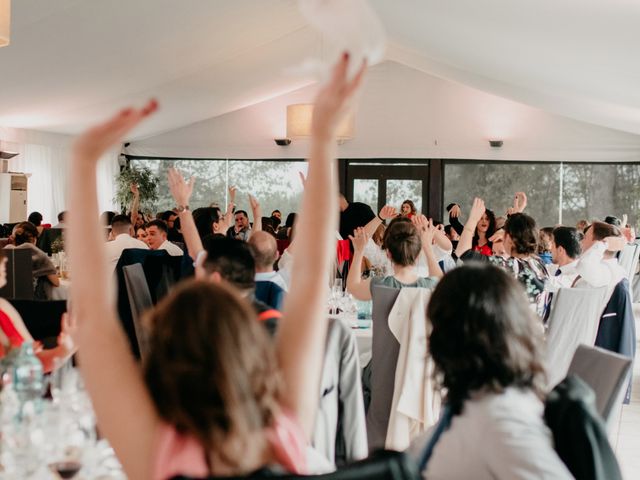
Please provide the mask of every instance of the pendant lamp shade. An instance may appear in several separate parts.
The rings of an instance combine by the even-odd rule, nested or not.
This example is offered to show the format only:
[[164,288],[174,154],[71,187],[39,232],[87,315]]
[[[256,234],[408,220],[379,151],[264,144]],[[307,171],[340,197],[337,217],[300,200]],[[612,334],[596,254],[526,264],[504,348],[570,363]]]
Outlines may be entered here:
[[[311,136],[311,129],[313,110],[313,104],[295,104],[287,106],[287,138],[294,138],[307,137]],[[337,132],[337,138],[341,141],[353,138],[355,128],[355,116],[351,111],[343,120],[339,126]]]
[[10,30],[11,8],[11,0],[0,0],[0,47],[9,45],[10,41]]

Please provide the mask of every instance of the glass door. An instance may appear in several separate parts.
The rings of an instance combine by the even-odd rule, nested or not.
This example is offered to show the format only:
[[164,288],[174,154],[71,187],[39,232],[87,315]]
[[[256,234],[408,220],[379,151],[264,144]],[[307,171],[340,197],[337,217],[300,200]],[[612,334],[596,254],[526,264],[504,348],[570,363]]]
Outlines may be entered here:
[[390,164],[368,163],[349,163],[347,170],[347,197],[350,201],[368,204],[377,214],[384,205],[391,205],[399,211],[402,203],[406,200],[412,200],[418,212],[426,212],[428,200],[428,182],[429,168],[428,164]]

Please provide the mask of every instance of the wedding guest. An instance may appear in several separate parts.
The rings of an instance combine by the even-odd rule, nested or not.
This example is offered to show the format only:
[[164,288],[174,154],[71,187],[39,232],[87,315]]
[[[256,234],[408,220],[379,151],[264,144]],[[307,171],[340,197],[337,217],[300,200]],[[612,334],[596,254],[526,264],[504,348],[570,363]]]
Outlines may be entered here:
[[[129,109],[84,133],[75,143],[71,162],[70,203],[75,207],[70,219],[69,252],[74,271],[72,290],[75,316],[80,319],[78,336],[82,374],[102,432],[115,451],[129,479],[168,479],[180,474],[188,477],[241,476],[275,465],[294,473],[307,472],[304,450],[313,429],[323,357],[326,324],[324,283],[335,251],[334,233],[337,217],[335,169],[336,130],[346,109],[346,103],[360,84],[364,68],[351,80],[347,80],[348,60],[346,53],[334,70],[331,81],[321,89],[314,104],[308,178],[302,201],[292,285],[275,344],[270,340],[246,302],[228,285],[197,280],[181,284],[148,315],[147,324],[151,326],[148,356],[142,369],[135,363],[107,292],[109,277],[100,230],[97,222],[96,167],[100,157],[157,108],[153,100],[144,109]],[[190,215],[181,212],[183,232],[192,231],[188,241],[199,238]],[[314,215],[318,203],[326,206],[325,215]],[[206,273],[197,266],[198,279]]]
[[406,217],[411,218],[417,214],[417,210],[413,201],[408,199],[402,203],[400,210],[400,215]]
[[248,243],[255,261],[255,282],[264,281],[273,282],[285,291],[288,289],[282,277],[274,270],[274,266],[279,257],[275,238],[270,234],[264,231],[254,233],[250,238]]
[[[25,342],[34,342],[33,338],[27,329],[20,315],[8,301],[0,297],[0,359],[4,357],[6,352],[11,348],[18,348]],[[35,344],[35,353],[42,363],[45,373],[52,371],[57,364],[61,364],[76,351],[72,337],[76,326],[71,324],[68,316],[64,315],[61,321],[61,332],[57,340],[57,347],[44,350],[40,344]],[[7,259],[4,252],[0,248],[0,289],[7,284],[6,271]]]
[[[399,217],[391,221],[385,232],[383,244],[392,263],[393,275],[363,279],[361,266],[365,248],[369,238],[364,228],[358,228],[350,238],[354,247],[354,254],[352,264],[347,277],[347,289],[356,299],[364,301],[371,300],[371,290],[373,285],[381,285],[394,288],[416,287],[421,288],[432,288],[436,283],[438,278],[442,276],[442,272],[434,255],[432,245],[436,228],[422,215],[414,217],[415,223],[405,217]],[[416,262],[421,251],[424,251],[431,276],[426,278],[418,275],[416,268]]]
[[[552,434],[544,422],[545,375],[542,333],[530,310],[522,287],[503,270],[491,265],[478,263],[459,267],[443,277],[433,292],[427,310],[430,332],[428,339],[429,351],[435,365],[435,377],[446,394],[446,408],[442,419],[450,425],[437,439],[423,475],[424,479],[535,479],[569,479],[573,478],[554,450]],[[410,451],[419,456],[433,431],[414,441]]]
[[52,288],[58,287],[60,283],[56,268],[47,254],[38,248],[36,244],[38,233],[36,227],[29,222],[21,222],[14,227],[11,237],[12,244],[6,246],[5,248],[13,248],[29,251],[32,259],[32,273],[35,299],[50,299],[52,296]]
[[59,213],[57,217],[58,223],[51,228],[65,228],[66,226],[66,217],[67,211],[63,211]]
[[38,233],[38,237],[41,235],[44,228],[42,224],[43,217],[41,213],[34,211],[29,216],[27,220],[29,222],[36,226]]
[[123,250],[131,248],[146,249],[150,248],[145,242],[133,237],[133,228],[130,217],[126,215],[116,215],[113,219],[111,225],[111,232],[113,240],[106,243],[105,248],[107,260],[110,267],[114,270],[122,254]]
[[183,256],[183,251],[178,246],[172,243],[167,239],[168,231],[166,223],[162,220],[156,220],[158,219],[148,222],[145,228],[147,235],[147,244],[151,250],[165,250],[172,256]]

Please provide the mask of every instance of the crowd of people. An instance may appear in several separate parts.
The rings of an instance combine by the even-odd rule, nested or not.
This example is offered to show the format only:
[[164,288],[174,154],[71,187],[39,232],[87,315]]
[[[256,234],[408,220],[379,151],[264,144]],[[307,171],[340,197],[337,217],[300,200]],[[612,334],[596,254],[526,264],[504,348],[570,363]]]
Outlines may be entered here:
[[[350,240],[353,251],[345,289],[358,300],[371,300],[374,286],[432,289],[425,317],[428,324],[428,352],[435,365],[434,378],[443,392],[449,422],[424,469],[425,478],[573,478],[556,452],[542,414],[545,396],[544,329],[552,293],[561,288],[607,286],[610,292],[626,277],[614,255],[635,238],[632,229],[614,216],[582,225],[542,228],[526,213],[527,197],[520,191],[501,217],[476,198],[462,224],[464,205],[448,205],[448,225],[423,216],[409,198],[397,209],[387,205],[377,214],[366,205],[348,202],[338,191],[335,160],[336,130],[363,78],[365,66],[349,79],[349,57],[345,54],[316,98],[308,168],[300,212],[288,216],[284,224],[279,209],[264,218],[258,200],[250,196],[251,215],[235,208],[236,188],[230,188],[228,208],[190,206],[195,182],[174,169],[169,170],[169,185],[176,207],[149,220],[139,209],[137,186],[131,186],[135,201],[127,214],[98,213],[95,179],[97,159],[158,109],[154,100],[142,108],[130,108],[81,135],[74,144],[69,189],[70,210],[59,217],[72,270],[71,295],[74,303],[70,318],[65,318],[59,348],[40,355],[47,367],[52,356],[65,357],[77,351],[80,368],[95,409],[100,431],[111,443],[130,478],[233,476],[269,469],[308,474],[317,467],[309,445],[316,415],[327,325],[326,290],[336,275],[336,236]],[[147,314],[149,352],[140,366],[132,356],[110,294],[113,274],[124,249],[164,250],[171,256],[190,257],[196,276],[180,283]],[[40,289],[60,281],[49,257],[35,246],[43,231],[42,216],[36,212],[13,229],[9,247],[32,251],[34,277]],[[1,344],[14,346],[30,338],[16,311],[0,298]],[[419,455],[428,435],[417,437],[410,450]],[[0,284],[4,284],[4,257],[0,255]],[[110,225],[109,241],[105,242],[104,225]]]

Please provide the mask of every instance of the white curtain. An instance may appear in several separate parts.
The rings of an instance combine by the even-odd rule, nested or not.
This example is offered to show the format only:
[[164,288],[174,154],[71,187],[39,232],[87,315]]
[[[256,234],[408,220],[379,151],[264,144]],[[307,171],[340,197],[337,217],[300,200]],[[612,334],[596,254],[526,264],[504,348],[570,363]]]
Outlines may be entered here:
[[[57,214],[72,207],[67,204],[67,189],[69,169],[70,143],[71,136],[13,129],[0,129],[3,138],[2,149],[20,153],[10,161],[9,166],[11,171],[29,174],[27,202],[28,213],[39,211],[44,217],[43,223],[57,224]],[[97,179],[97,192],[100,211],[115,210],[114,196],[115,177],[119,170],[117,150],[104,155],[98,164]]]

